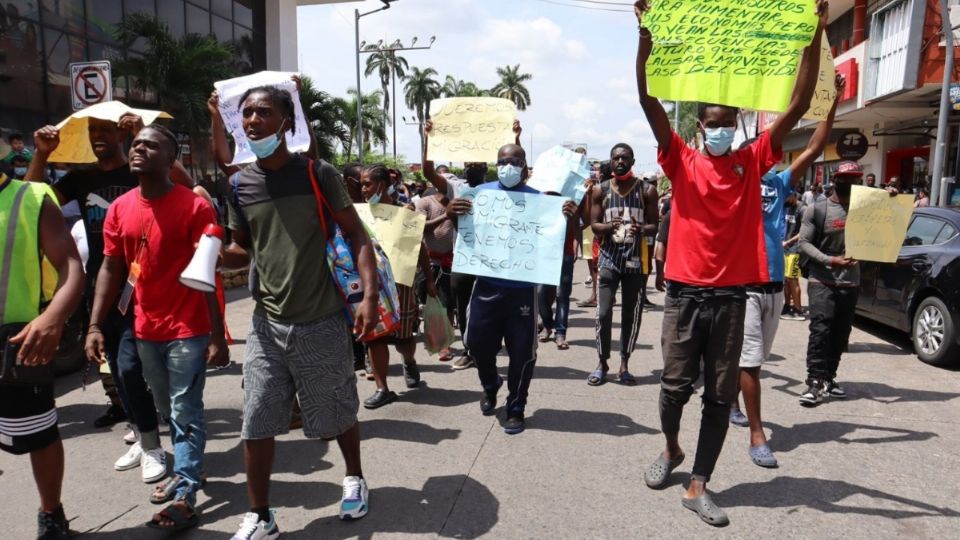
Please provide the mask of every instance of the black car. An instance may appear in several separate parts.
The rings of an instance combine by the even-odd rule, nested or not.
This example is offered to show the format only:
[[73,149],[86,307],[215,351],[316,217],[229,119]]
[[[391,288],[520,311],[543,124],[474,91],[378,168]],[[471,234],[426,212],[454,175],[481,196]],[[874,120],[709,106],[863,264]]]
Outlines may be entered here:
[[931,207],[915,209],[896,263],[861,262],[861,288],[857,308],[857,314],[910,334],[917,354],[922,361],[939,366],[960,365],[960,238],[960,209]]

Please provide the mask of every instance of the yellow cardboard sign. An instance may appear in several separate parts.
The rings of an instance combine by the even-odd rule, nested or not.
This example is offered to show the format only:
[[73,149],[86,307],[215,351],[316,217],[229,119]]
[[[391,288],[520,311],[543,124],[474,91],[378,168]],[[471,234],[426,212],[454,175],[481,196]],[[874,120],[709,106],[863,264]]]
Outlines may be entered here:
[[138,115],[143,119],[144,126],[152,123],[158,118],[174,118],[166,112],[132,108],[118,101],[108,101],[91,106],[75,113],[65,119],[57,125],[60,137],[60,143],[56,150],[49,156],[49,163],[92,163],[98,161],[89,142],[88,127],[88,119],[93,118],[117,122],[124,114],[131,113]]
[[383,249],[390,263],[396,282],[410,287],[414,284],[421,244],[426,220],[425,216],[402,207],[385,204],[357,204],[355,207],[364,224],[371,230]]
[[913,197],[909,195],[900,195],[892,198],[887,191],[863,186],[853,186],[845,230],[846,256],[858,260],[891,263],[897,261],[913,211]]
[[514,142],[513,123],[516,117],[516,105],[508,99],[485,97],[476,98],[448,98],[432,100],[430,107],[432,126],[428,143],[428,159],[432,161],[471,162],[495,162],[498,151],[504,145]]
[[821,48],[820,71],[814,95],[807,113],[803,115],[805,119],[822,121],[826,120],[836,98],[837,94],[835,81],[836,73],[834,58],[825,34],[821,42]]
[[582,230],[583,239],[580,259],[588,260],[592,259],[592,255],[593,243],[596,241],[591,227],[588,226]]
[[814,0],[756,0],[749,2],[738,0],[653,0],[650,12],[643,16],[643,24],[653,33],[654,47],[647,64],[648,89],[651,95],[668,100],[705,102],[765,111],[783,112],[787,108],[794,86],[802,51],[811,41],[817,25]]

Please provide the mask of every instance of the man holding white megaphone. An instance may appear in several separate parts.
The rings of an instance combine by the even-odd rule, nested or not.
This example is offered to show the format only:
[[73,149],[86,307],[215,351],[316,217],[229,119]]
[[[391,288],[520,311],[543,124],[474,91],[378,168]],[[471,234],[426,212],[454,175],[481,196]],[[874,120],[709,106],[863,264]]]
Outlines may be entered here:
[[[104,320],[110,310],[134,308],[134,331],[138,353],[143,363],[143,375],[152,392],[162,417],[169,418],[175,456],[175,481],[173,502],[147,522],[148,527],[173,532],[196,526],[200,513],[195,509],[196,494],[200,487],[206,436],[203,397],[206,366],[224,366],[228,360],[228,351],[219,309],[213,287],[219,229],[212,207],[189,189],[169,181],[169,171],[175,160],[178,145],[172,133],[164,127],[151,125],[143,128],[136,136],[129,152],[129,168],[138,177],[139,187],[124,194],[110,206],[104,225],[104,262],[98,277],[91,316],[92,328]],[[95,357],[104,347],[102,333],[90,331],[86,346],[88,356]],[[185,275],[191,288],[181,283],[181,274]],[[125,285],[121,281],[126,267],[128,278]],[[194,286],[205,287],[206,293],[195,290]]]

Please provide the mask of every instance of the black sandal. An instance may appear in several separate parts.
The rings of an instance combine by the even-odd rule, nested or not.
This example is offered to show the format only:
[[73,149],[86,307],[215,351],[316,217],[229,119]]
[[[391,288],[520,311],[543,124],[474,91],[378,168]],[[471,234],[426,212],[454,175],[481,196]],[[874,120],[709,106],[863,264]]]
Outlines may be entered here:
[[[163,504],[172,501],[176,494],[176,487],[180,479],[179,475],[174,475],[156,487],[154,491],[150,496],[149,499],[152,504]],[[207,477],[205,473],[201,475],[201,489],[207,484]]]
[[[184,503],[192,513],[188,516],[183,508],[177,505],[180,501],[177,501],[167,506],[157,514],[162,520],[152,519],[146,523],[147,527],[157,530],[162,530],[171,533],[179,532],[196,526],[199,522],[199,512],[188,504]],[[164,519],[173,522],[173,526],[164,526],[160,524]]]

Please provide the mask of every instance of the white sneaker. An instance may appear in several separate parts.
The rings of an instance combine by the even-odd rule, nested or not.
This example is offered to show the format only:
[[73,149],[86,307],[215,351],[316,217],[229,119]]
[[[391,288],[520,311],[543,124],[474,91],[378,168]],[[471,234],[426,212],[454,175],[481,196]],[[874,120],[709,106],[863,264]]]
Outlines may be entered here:
[[[144,483],[153,483],[165,477],[167,472],[166,460],[166,456],[162,447],[153,449],[143,452],[140,462],[142,469],[142,478]],[[135,446],[139,446],[138,442]]]
[[340,506],[339,514],[340,520],[350,520],[359,519],[365,516],[368,512],[368,501],[369,495],[367,485],[364,478],[353,476],[344,477],[343,484],[343,493]]
[[141,459],[143,452],[140,444],[137,442],[132,445],[125,454],[116,461],[113,468],[118,471],[126,471],[137,467],[141,465]]
[[270,509],[270,515],[271,519],[269,523],[264,521],[260,520],[258,514],[251,512],[246,513],[237,533],[233,536],[231,540],[274,540],[280,536],[280,532],[276,522],[274,511]]
[[128,430],[126,434],[122,437],[125,444],[132,445],[138,441],[138,436],[136,431],[128,424],[127,426]]

